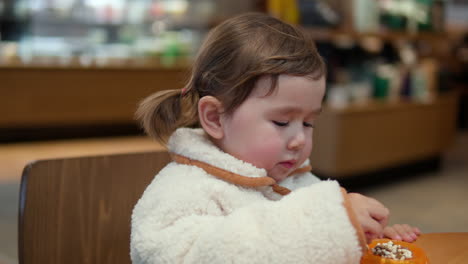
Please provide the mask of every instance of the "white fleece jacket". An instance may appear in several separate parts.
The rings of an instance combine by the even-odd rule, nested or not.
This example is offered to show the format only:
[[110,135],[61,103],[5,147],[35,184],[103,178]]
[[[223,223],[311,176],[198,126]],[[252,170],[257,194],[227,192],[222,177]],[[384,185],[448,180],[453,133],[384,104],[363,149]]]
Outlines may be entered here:
[[[353,215],[344,205],[345,199],[337,181],[321,181],[309,172],[290,176],[279,184],[293,191],[285,197],[275,193],[270,186],[248,187],[237,185],[210,174],[200,167],[172,162],[162,169],[147,188],[133,210],[131,232],[131,257],[133,263],[316,263],[324,264],[360,263],[361,249],[358,233],[352,222]],[[170,138],[168,148],[170,152],[195,160],[247,177],[258,178],[267,176],[265,171],[223,152],[212,143],[201,129],[180,128]]]

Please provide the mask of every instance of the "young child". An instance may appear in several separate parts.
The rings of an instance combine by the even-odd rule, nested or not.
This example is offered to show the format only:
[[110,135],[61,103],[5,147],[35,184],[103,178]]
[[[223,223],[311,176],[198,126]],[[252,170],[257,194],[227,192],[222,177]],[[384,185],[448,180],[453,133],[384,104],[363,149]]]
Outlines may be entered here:
[[167,145],[174,160],[160,171],[146,190],[134,209],[132,219],[131,256],[134,263],[359,263],[362,252],[370,240],[387,234],[395,238],[399,235],[413,235],[420,231],[408,226],[386,227],[389,211],[376,200],[354,193],[348,193],[335,181],[321,181],[310,173],[309,156],[311,152],[314,124],[321,111],[325,88],[325,66],[311,38],[292,26],[265,14],[249,13],[232,18],[219,25],[210,32],[194,63],[190,80],[184,89],[158,92],[143,101],[137,113],[147,133]]

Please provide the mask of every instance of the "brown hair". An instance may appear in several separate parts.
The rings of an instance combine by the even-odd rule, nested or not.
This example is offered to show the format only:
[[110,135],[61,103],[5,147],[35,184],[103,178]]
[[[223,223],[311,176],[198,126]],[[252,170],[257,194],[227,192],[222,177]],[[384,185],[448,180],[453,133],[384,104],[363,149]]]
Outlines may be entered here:
[[223,104],[226,114],[231,114],[242,103],[247,99],[260,77],[265,76],[270,76],[272,80],[272,87],[270,93],[274,91],[279,75],[284,74],[303,76],[308,76],[316,80],[325,75],[325,65],[317,50],[311,37],[295,27],[280,20],[262,13],[246,13],[227,20],[211,30],[200,50],[193,65],[189,81],[183,89],[160,91],[143,100],[135,114],[148,134],[163,143],[180,126],[192,126],[198,123],[198,101],[201,97],[209,95],[217,98]]

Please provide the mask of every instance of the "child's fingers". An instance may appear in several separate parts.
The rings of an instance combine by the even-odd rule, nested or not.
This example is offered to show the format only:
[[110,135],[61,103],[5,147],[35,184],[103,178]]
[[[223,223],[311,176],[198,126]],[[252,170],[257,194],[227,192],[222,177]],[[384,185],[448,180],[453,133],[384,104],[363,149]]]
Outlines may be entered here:
[[371,198],[369,198],[369,204],[371,205],[369,208],[369,212],[371,217],[377,221],[383,227],[387,226],[389,215],[389,209],[384,206],[383,204],[376,200]]
[[410,236],[413,240],[413,241],[417,239],[418,235],[415,230],[415,228],[410,226],[411,225],[404,224],[403,227],[405,230],[407,235]]
[[391,227],[390,228],[391,231],[392,229],[392,233],[396,234],[389,238],[393,239],[405,241],[410,240],[410,237],[406,237],[405,229],[404,229],[402,225],[396,224]]
[[391,239],[402,240],[402,238],[398,233],[393,227],[388,227],[386,228],[385,228],[384,232],[384,236]]
[[406,224],[400,225],[398,224],[394,226],[394,227],[403,239],[404,241],[409,242],[413,242],[417,237],[412,228],[412,227]]
[[396,225],[386,227],[384,231],[385,238],[386,237],[392,239],[405,241],[408,242],[412,242],[416,240],[418,236],[421,232],[418,228],[412,227],[406,224],[394,224]]
[[379,238],[376,234],[369,232],[365,232],[365,235],[367,243],[373,242],[371,241],[378,238]]
[[362,226],[366,234],[366,237],[371,241],[374,239],[379,238],[383,232],[382,226],[376,221],[373,219],[371,218],[367,220],[369,221],[365,221]]

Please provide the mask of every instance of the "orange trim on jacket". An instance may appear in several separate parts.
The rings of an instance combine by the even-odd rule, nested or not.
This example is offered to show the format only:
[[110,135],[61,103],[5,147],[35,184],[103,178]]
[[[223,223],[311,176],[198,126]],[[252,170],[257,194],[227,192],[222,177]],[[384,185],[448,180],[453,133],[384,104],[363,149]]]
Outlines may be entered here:
[[[171,153],[171,156],[174,161],[181,164],[192,165],[200,168],[204,170],[208,173],[218,178],[231,183],[245,187],[255,187],[272,186],[273,190],[277,193],[282,195],[286,195],[291,192],[288,188],[280,186],[273,178],[269,177],[249,177],[237,174],[217,167],[211,165],[207,163],[191,159],[177,154]],[[311,170],[311,166],[308,165],[297,169],[288,175],[290,176],[295,174],[307,172]]]

